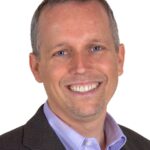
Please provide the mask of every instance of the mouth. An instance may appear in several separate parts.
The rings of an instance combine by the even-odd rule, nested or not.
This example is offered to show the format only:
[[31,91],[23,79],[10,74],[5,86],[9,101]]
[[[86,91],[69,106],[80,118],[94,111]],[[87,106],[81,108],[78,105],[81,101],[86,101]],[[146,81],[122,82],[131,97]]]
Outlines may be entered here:
[[96,83],[81,84],[77,84],[69,85],[68,88],[71,92],[80,93],[80,94],[85,93],[91,92],[97,89],[101,84],[100,82],[96,82]]

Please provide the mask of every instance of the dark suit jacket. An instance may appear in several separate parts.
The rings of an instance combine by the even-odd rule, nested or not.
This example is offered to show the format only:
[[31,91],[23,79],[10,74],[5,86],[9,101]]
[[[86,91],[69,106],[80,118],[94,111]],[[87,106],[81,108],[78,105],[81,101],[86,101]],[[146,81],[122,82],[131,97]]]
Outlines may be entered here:
[[[40,107],[40,108],[33,118],[27,122],[27,124],[14,130],[4,134],[0,136],[0,150],[65,150],[64,146],[62,144],[53,130],[49,125],[47,120],[43,112],[43,107]],[[127,137],[127,141],[126,145],[121,149],[123,150],[150,150],[150,141],[149,141],[143,137],[132,131],[122,126],[120,126],[124,133]]]

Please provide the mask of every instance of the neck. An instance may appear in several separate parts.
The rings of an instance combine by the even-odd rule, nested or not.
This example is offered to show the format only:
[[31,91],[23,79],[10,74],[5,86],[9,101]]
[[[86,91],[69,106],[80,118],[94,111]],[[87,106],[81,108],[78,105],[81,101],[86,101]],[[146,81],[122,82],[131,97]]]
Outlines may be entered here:
[[82,122],[76,126],[73,127],[75,130],[85,137],[89,138],[91,137],[96,138],[99,143],[102,146],[100,147],[104,147],[105,143],[105,138],[104,127],[104,123],[106,114],[103,114],[102,116],[97,119],[90,122]]
[[104,125],[106,114],[106,109],[103,113],[99,114],[100,115],[96,118],[92,120],[92,119],[87,121],[83,120],[67,121],[65,121],[65,122],[80,134],[85,137],[89,138],[91,137],[96,138],[100,145],[102,150],[105,149],[105,140]]

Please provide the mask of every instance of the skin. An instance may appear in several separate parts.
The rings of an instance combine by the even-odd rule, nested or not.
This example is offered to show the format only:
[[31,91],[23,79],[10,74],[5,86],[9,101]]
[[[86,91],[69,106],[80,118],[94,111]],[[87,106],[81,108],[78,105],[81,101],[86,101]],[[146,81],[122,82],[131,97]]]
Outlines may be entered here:
[[[41,14],[39,22],[39,28],[40,58],[36,57],[32,52],[30,55],[30,66],[36,80],[43,83],[48,96],[48,105],[57,116],[82,135],[88,137],[95,137],[98,141],[104,150],[105,144],[105,140],[103,128],[106,113],[107,105],[114,93],[116,89],[118,81],[118,76],[122,74],[123,70],[124,54],[124,46],[120,43],[118,52],[116,52],[109,24],[108,17],[102,5],[96,1],[90,1],[85,3],[69,2],[51,7],[47,6]],[[89,86],[92,85],[96,86],[96,88],[87,92],[76,92],[71,90],[70,88],[84,86]]]

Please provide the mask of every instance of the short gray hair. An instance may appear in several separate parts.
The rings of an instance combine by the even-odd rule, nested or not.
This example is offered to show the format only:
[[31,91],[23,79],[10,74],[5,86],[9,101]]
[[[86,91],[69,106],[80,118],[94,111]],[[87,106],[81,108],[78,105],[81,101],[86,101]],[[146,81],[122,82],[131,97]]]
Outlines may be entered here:
[[[81,2],[85,2],[90,1],[92,0],[43,0],[43,2],[39,5],[34,14],[32,19],[31,26],[31,43],[33,51],[33,53],[37,56],[39,56],[39,46],[38,37],[39,35],[38,36],[39,31],[38,27],[39,23],[39,18],[43,10],[47,5],[52,6],[55,4],[58,4],[71,1]],[[112,31],[112,36],[113,38],[116,51],[118,51],[119,45],[120,43],[118,31],[117,23],[114,16],[113,12],[111,8],[107,2],[106,0],[96,0],[99,2],[103,5],[104,8],[107,13],[109,19],[111,31]]]

